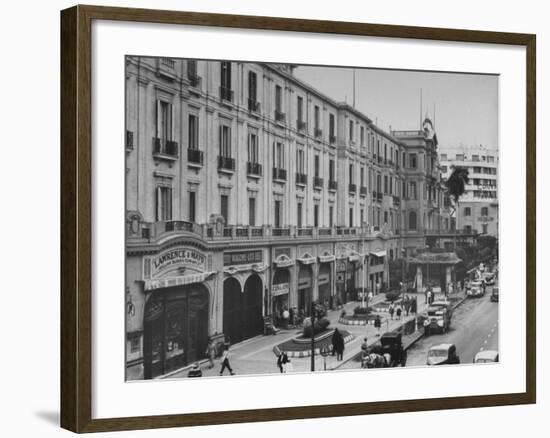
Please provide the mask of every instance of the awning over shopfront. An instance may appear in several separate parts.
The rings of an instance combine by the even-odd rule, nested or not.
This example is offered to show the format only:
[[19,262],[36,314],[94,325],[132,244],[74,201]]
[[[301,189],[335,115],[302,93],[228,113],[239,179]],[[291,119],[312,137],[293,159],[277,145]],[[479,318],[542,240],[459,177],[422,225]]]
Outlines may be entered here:
[[316,258],[312,256],[309,254],[304,254],[304,256],[296,259],[302,264],[307,265],[312,264],[316,262]]
[[459,264],[462,260],[453,252],[437,253],[425,252],[416,255],[416,256],[409,259],[409,264],[428,264],[451,265]]
[[224,268],[224,273],[228,274],[233,275],[239,272],[253,271],[259,273],[263,272],[264,271],[268,268],[268,266],[264,264],[247,264],[243,265],[229,266]]
[[378,251],[371,251],[370,254],[371,255],[378,257],[385,257],[387,255],[387,251],[385,250],[380,250]]
[[283,254],[284,255],[281,255],[275,259],[274,263],[278,268],[287,267],[291,266],[295,264],[295,261],[287,256]]
[[319,261],[322,263],[327,263],[334,262],[336,259],[335,255],[334,255],[326,253],[323,255],[319,256]]
[[147,290],[153,290],[176,286],[186,285],[196,283],[201,283],[208,279],[211,276],[216,274],[216,271],[208,272],[194,274],[175,277],[162,278],[158,279],[145,280],[144,289]]
[[357,254],[351,254],[353,255],[349,255],[349,261],[352,262],[360,261],[361,257],[361,255]]

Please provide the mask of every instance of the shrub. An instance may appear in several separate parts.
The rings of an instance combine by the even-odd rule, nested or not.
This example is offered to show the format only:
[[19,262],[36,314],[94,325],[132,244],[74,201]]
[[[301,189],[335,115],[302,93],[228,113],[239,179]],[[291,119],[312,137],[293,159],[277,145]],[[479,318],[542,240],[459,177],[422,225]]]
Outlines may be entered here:
[[355,316],[360,315],[367,315],[372,312],[372,307],[364,307],[358,306],[354,308],[354,314]]
[[395,301],[399,298],[401,294],[400,292],[392,291],[385,294],[386,301],[389,301],[393,303]]
[[[319,320],[315,320],[314,327],[314,334],[317,334],[327,329],[327,328],[330,324],[330,322],[327,318],[323,318]],[[304,337],[312,337],[312,330],[311,321],[310,318],[304,327],[303,332]]]

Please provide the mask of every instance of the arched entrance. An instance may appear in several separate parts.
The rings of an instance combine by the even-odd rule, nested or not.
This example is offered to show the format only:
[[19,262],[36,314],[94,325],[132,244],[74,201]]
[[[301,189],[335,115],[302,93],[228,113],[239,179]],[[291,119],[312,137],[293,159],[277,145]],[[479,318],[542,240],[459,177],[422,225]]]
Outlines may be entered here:
[[331,267],[330,263],[321,263],[319,268],[318,285],[318,297],[319,303],[324,304],[330,307],[332,306],[331,293]]
[[244,337],[245,339],[256,336],[263,333],[263,319],[262,312],[263,290],[262,280],[257,274],[253,274],[246,280],[244,288]]
[[225,280],[223,289],[224,293],[223,300],[223,328],[226,338],[228,338],[230,343],[235,343],[241,341],[243,338],[243,323],[242,318],[243,296],[239,282],[234,278],[230,277]]
[[308,265],[300,265],[298,277],[298,312],[302,311],[306,316],[310,316],[311,311],[312,293],[312,268]]
[[144,378],[149,379],[162,375],[186,365],[204,357],[208,339],[208,305],[209,301],[208,292],[205,286],[200,284],[182,286],[166,288],[155,291],[146,304],[144,316]]

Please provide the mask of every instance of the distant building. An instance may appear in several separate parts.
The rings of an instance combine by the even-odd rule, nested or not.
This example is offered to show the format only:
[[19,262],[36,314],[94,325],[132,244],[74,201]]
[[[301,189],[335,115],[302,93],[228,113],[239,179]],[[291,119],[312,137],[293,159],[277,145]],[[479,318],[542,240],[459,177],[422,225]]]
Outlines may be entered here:
[[455,215],[457,230],[476,231],[480,234],[498,236],[498,150],[480,146],[470,147],[446,148],[440,151],[440,159],[443,175],[446,180],[452,172],[453,165],[467,168],[469,172],[469,180],[464,195],[460,198]]

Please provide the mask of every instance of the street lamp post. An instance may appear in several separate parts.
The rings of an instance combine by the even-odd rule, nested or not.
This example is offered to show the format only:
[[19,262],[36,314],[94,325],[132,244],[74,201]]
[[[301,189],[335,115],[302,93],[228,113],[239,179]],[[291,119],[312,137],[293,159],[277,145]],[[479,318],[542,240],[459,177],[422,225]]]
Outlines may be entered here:
[[313,300],[311,302],[311,372],[315,372],[315,332],[314,328],[315,318],[315,304]]

